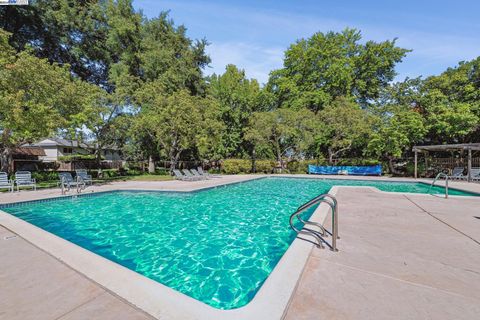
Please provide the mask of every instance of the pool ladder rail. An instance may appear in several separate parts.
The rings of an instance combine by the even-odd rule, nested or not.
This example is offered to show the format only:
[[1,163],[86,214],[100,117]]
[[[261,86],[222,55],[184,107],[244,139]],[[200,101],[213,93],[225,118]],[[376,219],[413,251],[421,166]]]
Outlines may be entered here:
[[437,174],[437,175],[430,186],[429,191],[430,194],[432,188],[433,188],[435,184],[440,178],[444,177],[445,179],[445,196],[446,200],[448,197],[449,185],[448,186],[449,181],[449,177],[446,173],[442,172],[441,172]]
[[[76,176],[76,181],[74,185],[75,185],[77,194],[81,193],[86,187],[86,184],[84,180],[81,176]],[[70,191],[71,184],[67,182],[66,178],[62,176],[60,186],[61,184],[61,193],[62,195],[66,195],[67,192]]]
[[[303,240],[313,243],[320,248],[324,248],[324,244],[328,245],[332,251],[338,251],[337,246],[337,239],[339,239],[338,232],[338,201],[333,195],[327,194],[322,194],[302,205],[291,215],[289,220],[290,226],[297,234],[304,234],[312,237],[316,240],[314,241],[305,238],[297,237]],[[322,224],[302,219],[301,214],[310,208],[320,203],[326,203],[330,208],[332,215],[332,230],[330,233]],[[295,226],[295,219],[296,219],[303,224],[303,228],[299,229]],[[316,226],[321,231],[318,231],[308,227],[309,226]],[[330,234],[331,238],[331,245],[326,240]]]

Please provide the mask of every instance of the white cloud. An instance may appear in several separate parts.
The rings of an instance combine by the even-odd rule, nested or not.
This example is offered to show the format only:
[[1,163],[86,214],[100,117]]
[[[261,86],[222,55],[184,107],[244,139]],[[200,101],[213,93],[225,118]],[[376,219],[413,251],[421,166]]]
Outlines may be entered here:
[[283,48],[272,48],[260,46],[239,42],[228,42],[226,43],[212,43],[207,49],[208,54],[211,56],[212,60],[211,68],[206,69],[207,74],[215,73],[220,74],[224,73],[226,64],[235,64],[239,69],[244,69],[248,78],[255,78],[261,83],[267,82],[270,71],[281,67],[283,60]]

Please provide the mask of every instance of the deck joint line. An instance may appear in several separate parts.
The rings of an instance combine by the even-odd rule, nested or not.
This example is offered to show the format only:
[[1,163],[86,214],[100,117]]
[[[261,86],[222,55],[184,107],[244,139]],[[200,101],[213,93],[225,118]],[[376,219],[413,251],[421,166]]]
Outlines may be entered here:
[[480,242],[475,239],[467,234],[458,229],[446,222],[436,216],[432,213],[428,211],[422,207],[414,201],[408,197],[409,196],[404,195],[405,198],[413,204],[420,209],[425,213],[426,213],[430,216],[457,232],[468,238],[474,242],[478,245],[480,245]]

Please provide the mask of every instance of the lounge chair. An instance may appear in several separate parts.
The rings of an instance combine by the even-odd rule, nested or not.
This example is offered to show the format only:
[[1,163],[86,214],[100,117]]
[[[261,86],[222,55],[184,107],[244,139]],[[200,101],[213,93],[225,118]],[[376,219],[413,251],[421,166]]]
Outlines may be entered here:
[[455,167],[452,172],[452,174],[448,176],[450,180],[451,179],[453,180],[458,179],[463,179],[467,177],[463,174],[464,170],[464,167]]
[[200,176],[196,176],[191,173],[190,170],[187,169],[183,169],[182,171],[184,175],[188,177],[194,181],[203,180],[207,178]]
[[14,190],[14,184],[13,180],[8,179],[8,174],[5,172],[0,172],[0,189],[2,189],[6,188],[10,190],[10,192],[13,192]]
[[473,181],[480,181],[480,167],[475,167],[471,168],[471,177]]
[[181,173],[180,170],[176,169],[172,171],[175,177],[175,179],[183,181],[193,181],[195,180]]
[[205,175],[201,175],[196,169],[190,169],[190,172],[194,175],[192,176],[198,177],[204,179],[209,179],[209,177]]
[[80,175],[79,178],[75,179],[72,176],[70,172],[61,172],[57,175],[59,175],[60,182],[60,186],[63,186],[68,191],[72,188],[70,187],[75,187],[79,186],[83,189],[85,189],[85,183],[81,177]]
[[198,173],[202,176],[204,176],[208,178],[220,178],[223,176],[219,175],[213,175],[207,172],[204,172],[203,168],[202,167],[198,167],[197,169]]
[[76,175],[81,177],[85,183],[86,184],[92,185],[92,176],[90,175],[88,175],[87,170],[83,169],[78,169],[74,171],[76,171]]
[[35,179],[31,177],[31,172],[27,171],[17,171],[15,174],[15,183],[17,186],[17,191],[19,191],[20,186],[28,186],[32,187],[32,189],[36,190],[36,181]]

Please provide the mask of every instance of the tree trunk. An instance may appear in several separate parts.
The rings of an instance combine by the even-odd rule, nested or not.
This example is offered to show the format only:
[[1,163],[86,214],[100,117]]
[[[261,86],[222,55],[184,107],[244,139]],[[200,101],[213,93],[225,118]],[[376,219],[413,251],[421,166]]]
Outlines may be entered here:
[[334,154],[330,148],[328,150],[328,155],[329,159],[328,162],[329,160],[329,165],[333,165],[333,160]]
[[255,148],[253,148],[252,153],[252,159],[251,157],[252,163],[252,167],[251,169],[252,173],[256,173],[256,152]]
[[0,155],[1,169],[2,172],[6,172],[11,174],[13,170],[12,166],[13,158],[12,153],[12,149],[8,147],[7,147],[5,148],[4,148]]
[[392,157],[388,157],[388,165],[390,173],[394,175],[398,175],[402,173],[398,171],[397,171],[394,166],[394,160],[397,158]]
[[153,156],[150,155],[148,159],[148,173],[153,174],[155,173],[155,163],[153,159]]
[[277,161],[280,166],[280,173],[282,173],[283,169],[282,153],[281,151],[280,144],[277,140],[275,145],[277,156]]
[[172,175],[173,171],[174,170],[175,170],[179,159],[180,157],[181,151],[178,151],[176,154],[173,150],[170,154],[170,172]]

